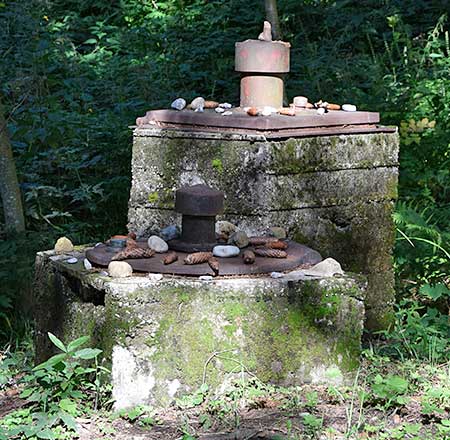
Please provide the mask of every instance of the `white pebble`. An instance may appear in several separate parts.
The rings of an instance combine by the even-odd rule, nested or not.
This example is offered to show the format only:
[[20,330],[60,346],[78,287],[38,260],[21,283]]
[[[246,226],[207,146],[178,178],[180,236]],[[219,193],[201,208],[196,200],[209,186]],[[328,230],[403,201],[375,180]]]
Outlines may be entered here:
[[303,108],[306,107],[306,106],[308,102],[308,98],[303,96],[296,96],[298,97],[294,97],[293,102],[294,106]]
[[96,243],[94,247],[97,247],[103,244],[104,243],[99,242],[97,243]]
[[224,103],[219,104],[219,107],[226,109],[231,109],[232,107],[233,106],[229,103],[226,102]]
[[215,110],[215,112],[220,113],[224,113],[225,111],[225,109],[221,107],[216,107]]
[[324,115],[326,111],[325,108],[324,108],[320,107],[322,108],[317,109],[317,114],[320,115]]
[[191,103],[190,105],[191,109],[195,111],[196,112],[202,112],[204,111],[205,99],[202,97],[196,97]]
[[104,271],[102,271],[98,274],[101,276],[109,276],[109,273],[108,272],[103,270]]
[[222,113],[222,116],[229,116],[233,114],[233,112],[231,111],[226,111]]
[[155,282],[159,281],[163,279],[163,275],[159,273],[150,273],[149,272],[148,277],[151,281],[155,281]]
[[70,259],[66,260],[66,263],[70,264],[74,264],[78,262],[78,259],[76,258],[68,258]]
[[158,253],[164,253],[168,251],[168,245],[164,240],[159,237],[155,235],[152,236],[148,238],[148,247]]
[[211,276],[207,275],[203,275],[199,277],[199,280],[202,281],[212,281],[214,278]]
[[111,277],[122,278],[128,277],[132,275],[133,271],[132,267],[127,262],[119,261],[113,261],[109,263],[108,267],[108,271]]
[[273,272],[270,274],[271,278],[272,278],[276,279],[281,278],[285,275],[284,274],[279,272]]
[[349,104],[345,104],[341,107],[343,111],[352,112],[353,112],[357,111],[357,107],[355,105]]
[[240,252],[240,250],[237,246],[229,245],[218,245],[213,248],[213,255],[217,257],[226,258],[238,256]]
[[171,108],[181,111],[182,110],[186,107],[186,101],[182,98],[178,98],[174,100],[171,105]]
[[83,264],[86,270],[90,270],[92,269],[92,265],[88,259],[86,257],[83,261]]

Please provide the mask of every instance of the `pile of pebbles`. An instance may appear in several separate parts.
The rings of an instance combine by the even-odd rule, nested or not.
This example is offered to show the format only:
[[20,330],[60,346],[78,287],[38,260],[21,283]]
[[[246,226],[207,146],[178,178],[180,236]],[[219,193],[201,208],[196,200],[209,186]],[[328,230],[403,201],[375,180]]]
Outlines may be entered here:
[[[336,104],[321,100],[315,103],[309,102],[308,98],[303,96],[296,96],[288,107],[276,108],[268,106],[260,107],[245,107],[241,110],[253,117],[262,116],[268,117],[274,114],[278,114],[288,116],[296,116],[298,111],[307,109],[312,110],[316,110],[317,115],[322,115],[331,111],[341,110],[347,112],[353,112],[357,111],[357,107],[352,104]],[[184,98],[176,98],[171,104],[172,109],[180,111],[187,109],[197,112],[204,112],[205,109],[212,109],[223,116],[229,116],[233,114],[232,108],[234,108],[231,104],[226,102],[222,103],[210,100],[206,100],[202,97],[197,97],[188,104]]]

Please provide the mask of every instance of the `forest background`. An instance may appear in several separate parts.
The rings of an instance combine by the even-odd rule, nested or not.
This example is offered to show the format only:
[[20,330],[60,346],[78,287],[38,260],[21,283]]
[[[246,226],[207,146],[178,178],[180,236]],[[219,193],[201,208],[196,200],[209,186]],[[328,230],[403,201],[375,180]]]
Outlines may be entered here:
[[[169,106],[174,97],[201,97],[238,103],[238,76],[234,72],[234,42],[258,36],[265,14],[262,0],[119,0],[31,0],[0,2],[0,100],[4,108],[25,208],[26,232],[7,237],[5,224],[0,224],[0,342],[19,341],[27,333],[34,252],[52,247],[56,238],[65,234],[75,243],[97,242],[125,230],[130,181],[131,133],[129,126],[149,109]],[[291,71],[287,79],[287,96],[304,95],[312,100],[357,104],[358,108],[380,112],[383,124],[399,125],[401,140],[399,200],[394,218],[397,228],[395,259],[398,305],[397,318],[398,344],[412,344],[426,356],[431,340],[438,358],[449,359],[448,340],[450,333],[448,321],[450,258],[450,50],[446,0],[380,0],[376,1],[278,0],[282,39],[292,42]]]

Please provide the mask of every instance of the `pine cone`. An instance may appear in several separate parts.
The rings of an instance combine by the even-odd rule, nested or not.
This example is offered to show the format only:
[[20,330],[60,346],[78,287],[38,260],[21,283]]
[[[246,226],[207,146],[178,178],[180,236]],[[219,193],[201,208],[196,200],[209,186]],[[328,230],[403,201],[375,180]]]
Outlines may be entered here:
[[173,263],[178,260],[178,256],[176,252],[175,251],[171,251],[166,255],[162,261],[164,265],[168,265]]
[[219,261],[214,257],[210,257],[208,260],[208,264],[213,271],[215,276],[217,276],[219,273]]
[[268,237],[256,236],[254,237],[249,237],[249,244],[252,246],[263,246],[270,242],[274,242],[279,240],[278,239],[274,237]]
[[188,265],[200,264],[206,262],[213,256],[211,252],[197,252],[195,253],[190,254],[184,259],[184,263]]
[[284,250],[288,248],[288,244],[286,242],[279,240],[277,241],[265,243],[265,247],[271,249],[275,249]]
[[253,264],[255,261],[255,254],[254,252],[249,250],[245,250],[242,255],[244,263],[247,264]]
[[285,258],[287,257],[287,253],[285,251],[276,249],[260,248],[256,248],[254,251],[255,254],[259,256],[271,258]]
[[128,259],[133,259],[150,258],[154,256],[155,252],[151,249],[147,248],[143,248],[131,246],[127,246],[124,250],[121,251],[112,258],[112,261],[118,261]]

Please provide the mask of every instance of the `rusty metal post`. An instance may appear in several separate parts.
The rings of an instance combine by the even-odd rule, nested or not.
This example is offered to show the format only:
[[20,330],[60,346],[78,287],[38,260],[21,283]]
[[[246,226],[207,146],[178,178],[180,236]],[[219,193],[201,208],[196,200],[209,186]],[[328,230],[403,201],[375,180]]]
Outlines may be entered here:
[[235,70],[241,73],[241,82],[240,107],[262,107],[267,106],[278,108],[283,106],[283,95],[284,89],[283,74],[288,73],[290,69],[290,44],[285,42],[277,41],[253,40],[248,40],[236,43],[235,50]]
[[182,188],[176,191],[176,195],[175,210],[182,214],[182,234],[180,240],[172,240],[169,244],[171,249],[189,252],[202,251],[211,250],[216,243],[215,226],[215,217],[223,212],[223,203],[224,197],[223,192],[215,190],[205,185],[201,184]]

